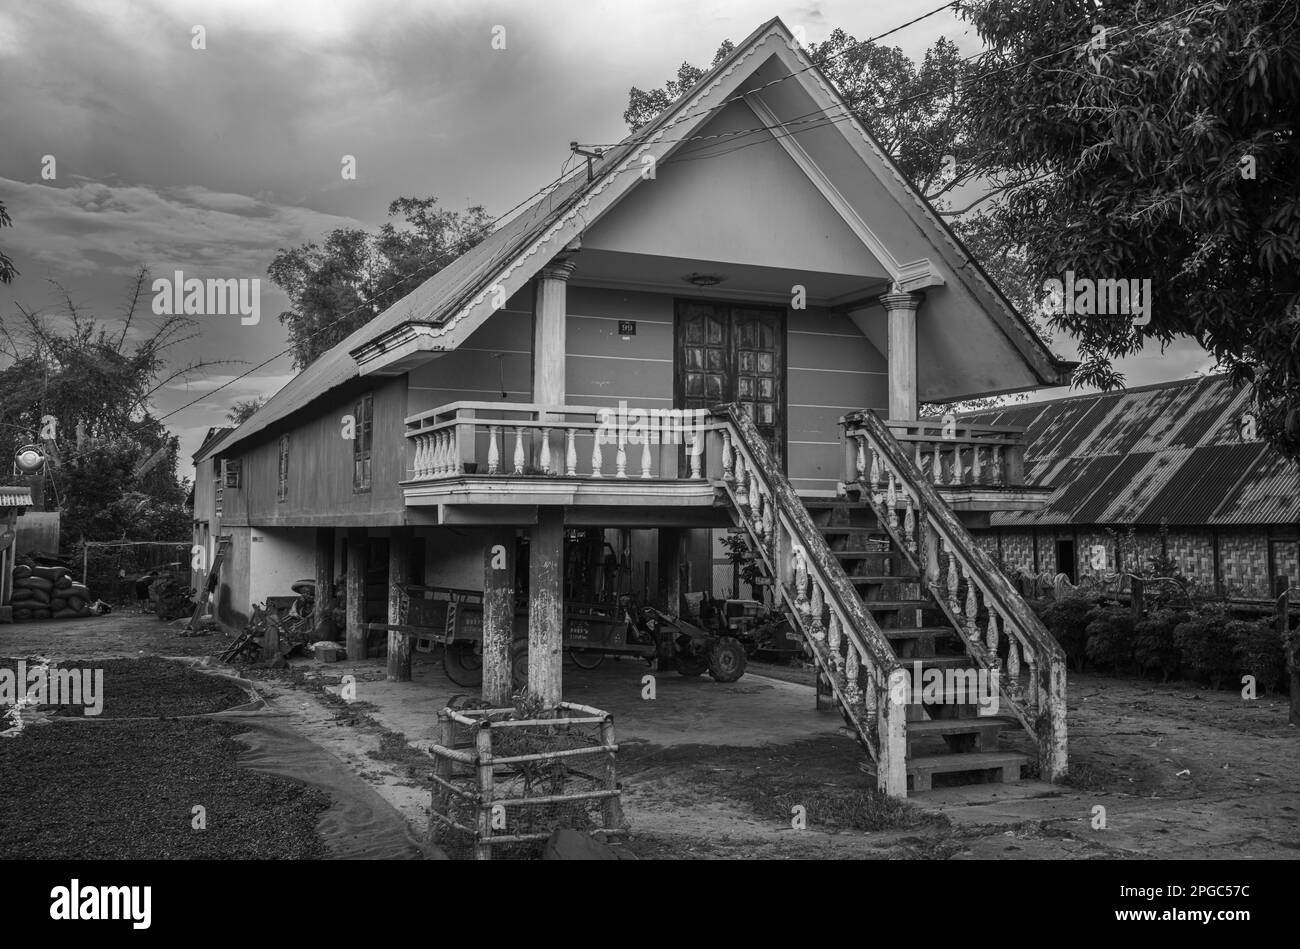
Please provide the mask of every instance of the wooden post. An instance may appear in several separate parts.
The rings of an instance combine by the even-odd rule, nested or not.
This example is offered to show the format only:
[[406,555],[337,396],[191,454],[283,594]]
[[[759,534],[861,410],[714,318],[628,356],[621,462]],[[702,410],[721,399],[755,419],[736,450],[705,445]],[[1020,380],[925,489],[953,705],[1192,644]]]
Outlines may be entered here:
[[678,528],[659,528],[657,537],[658,543],[658,599],[665,612],[675,616],[680,615],[682,594],[681,567],[684,543],[683,531]]
[[1293,635],[1290,631],[1289,610],[1290,595],[1289,590],[1289,577],[1276,577],[1275,582],[1275,589],[1278,593],[1275,603],[1275,627],[1283,645],[1289,679],[1290,702],[1288,725],[1300,725],[1300,630]]
[[367,658],[367,631],[365,617],[365,589],[367,542],[368,533],[366,528],[348,528],[347,533],[346,614],[346,650],[349,661],[361,660]]
[[[438,712],[438,744],[449,751],[454,748],[454,725],[447,710],[443,709]],[[431,808],[434,813],[447,816],[448,806],[451,796],[444,785],[434,782],[431,797]],[[453,775],[454,761],[449,757],[444,755],[436,755],[434,761],[434,774],[444,781],[451,782]],[[437,825],[436,821],[430,820],[430,830]]]
[[[409,581],[409,559],[412,531],[411,527],[394,527],[390,533],[388,576],[389,587],[388,604],[388,624],[401,624],[407,621],[402,606],[406,586]],[[408,682],[412,680],[412,661],[413,637],[406,633],[389,629],[388,634],[387,681]]]
[[316,528],[315,537],[316,587],[313,620],[314,634],[317,640],[338,641],[337,629],[332,613],[335,606],[334,587],[335,532],[333,527]]
[[482,630],[483,668],[482,699],[493,707],[509,707],[512,693],[512,649],[515,607],[516,540],[514,528],[492,528],[484,537],[483,621]]
[[490,860],[492,856],[492,845],[487,842],[492,836],[492,813],[494,790],[491,729],[485,720],[475,731],[479,792],[479,804],[477,816],[477,837],[475,847],[475,860]]
[[1141,621],[1144,609],[1144,582],[1140,577],[1134,576],[1131,579],[1131,606],[1134,622]]
[[[622,825],[621,803],[619,798],[612,795],[603,799],[603,820],[604,828],[609,831],[619,830]],[[615,750],[605,753],[604,772],[604,790],[612,791],[617,789]],[[600,741],[602,746],[611,747],[615,746],[615,737],[612,717],[607,717],[600,725]]]
[[562,699],[562,645],[564,610],[563,592],[564,540],[563,508],[558,507],[540,507],[537,522],[531,531],[529,554],[529,585],[528,692],[539,699],[548,710],[557,707]]

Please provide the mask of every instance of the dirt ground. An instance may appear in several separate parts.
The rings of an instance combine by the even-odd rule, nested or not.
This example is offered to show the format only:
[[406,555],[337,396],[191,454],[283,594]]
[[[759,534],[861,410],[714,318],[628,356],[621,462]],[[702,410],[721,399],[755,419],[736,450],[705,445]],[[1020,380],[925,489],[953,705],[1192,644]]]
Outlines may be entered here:
[[[942,789],[910,799],[915,818],[901,830],[861,830],[846,819],[836,803],[872,784],[861,768],[864,756],[832,710],[816,711],[806,670],[758,665],[730,686],[668,674],[655,677],[656,699],[643,699],[644,664],[608,662],[592,672],[565,665],[566,698],[612,711],[617,731],[624,811],[632,826],[629,847],[643,858],[934,858],[1067,859],[1300,857],[1300,734],[1288,724],[1285,696],[1243,701],[1236,692],[1077,674],[1069,681],[1070,777],[1062,786],[1035,782]],[[422,837],[427,823],[426,746],[434,737],[437,711],[454,695],[470,691],[451,684],[434,657],[417,653],[413,683],[386,683],[382,659],[328,664],[297,660],[289,673],[250,673],[282,725],[367,784],[405,820],[413,837]],[[0,656],[45,655],[51,658],[201,654],[220,649],[224,636],[182,638],[149,615],[117,614],[102,618],[0,627]],[[343,674],[356,676],[356,702],[344,703],[337,695]],[[793,829],[789,815],[795,803],[806,811],[806,829]]]

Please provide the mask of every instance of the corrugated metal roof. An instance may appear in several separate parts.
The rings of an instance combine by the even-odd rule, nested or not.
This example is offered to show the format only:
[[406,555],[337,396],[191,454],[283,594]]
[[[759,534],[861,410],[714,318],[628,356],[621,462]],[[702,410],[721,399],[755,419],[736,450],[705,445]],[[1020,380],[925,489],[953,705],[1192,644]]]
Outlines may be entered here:
[[21,486],[19,487],[0,487],[0,507],[24,507],[33,505],[33,499],[29,487]]
[[1087,395],[966,415],[973,422],[1027,427],[1026,482],[1057,489],[1040,511],[995,513],[990,521],[996,526],[1116,524],[1246,525],[1300,523],[1300,468],[1258,440],[1242,442],[1238,422],[1251,403],[1248,389],[1234,390],[1223,375],[1111,393]]

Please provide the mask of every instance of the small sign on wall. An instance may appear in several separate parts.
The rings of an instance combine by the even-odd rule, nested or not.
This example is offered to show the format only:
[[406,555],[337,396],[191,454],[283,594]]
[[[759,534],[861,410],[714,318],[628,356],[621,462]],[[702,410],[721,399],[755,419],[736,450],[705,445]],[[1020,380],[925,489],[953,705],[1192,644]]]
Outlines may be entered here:
[[628,321],[620,320],[618,324],[619,330],[619,335],[626,338],[636,335],[636,330],[637,326],[636,321]]

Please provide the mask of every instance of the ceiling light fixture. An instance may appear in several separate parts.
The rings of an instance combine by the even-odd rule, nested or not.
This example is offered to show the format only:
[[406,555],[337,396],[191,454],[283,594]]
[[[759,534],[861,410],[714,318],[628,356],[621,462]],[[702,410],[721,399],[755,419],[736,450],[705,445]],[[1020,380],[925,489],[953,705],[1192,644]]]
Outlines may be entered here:
[[727,278],[723,275],[702,273],[691,273],[682,278],[684,281],[700,287],[708,287],[715,286],[723,282]]

